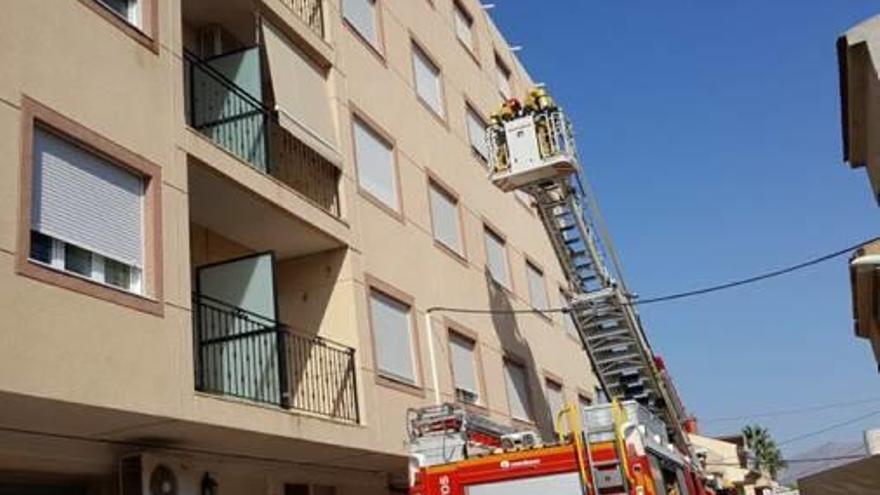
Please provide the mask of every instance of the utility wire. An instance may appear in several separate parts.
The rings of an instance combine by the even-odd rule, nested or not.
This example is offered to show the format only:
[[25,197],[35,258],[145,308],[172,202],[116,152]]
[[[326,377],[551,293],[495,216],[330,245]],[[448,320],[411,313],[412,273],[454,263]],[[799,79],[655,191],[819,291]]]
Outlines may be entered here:
[[635,301],[631,304],[643,305],[669,301],[711,293],[753,283],[776,277],[806,268],[835,258],[851,252],[866,244],[877,241],[880,237],[876,237],[834,252],[783,268],[774,270],[761,274],[729,282],[703,288]]
[[[797,264],[736,280],[693,290],[675,293],[643,299],[632,300],[625,304],[633,306],[641,306],[703,295],[763,281],[807,268],[852,252],[864,245],[879,240],[879,236]],[[539,309],[535,308],[525,309],[511,309],[507,310],[449,307],[430,307],[427,312],[440,312],[466,314],[492,314],[505,315],[526,314],[571,313],[571,307],[560,307]]]
[[792,437],[777,443],[778,446],[784,445],[822,434],[842,427],[857,423],[863,420],[877,416],[880,416],[880,411],[874,411],[874,412],[864,415],[842,422],[830,425],[821,429]]
[[861,405],[880,402],[880,397],[855,401],[833,403],[814,406],[807,406],[800,408],[789,409],[738,416],[713,418],[705,420],[700,419],[700,423],[710,423],[739,421],[760,418],[768,418],[798,414],[806,412],[813,412],[850,406]]

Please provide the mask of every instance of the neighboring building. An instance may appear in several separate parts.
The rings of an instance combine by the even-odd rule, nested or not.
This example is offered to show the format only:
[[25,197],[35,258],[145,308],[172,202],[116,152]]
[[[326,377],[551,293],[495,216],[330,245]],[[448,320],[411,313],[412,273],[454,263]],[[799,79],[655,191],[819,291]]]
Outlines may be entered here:
[[592,401],[597,382],[575,335],[562,317],[534,314],[509,315],[425,314],[433,306],[507,309],[565,305],[566,283],[543,227],[523,196],[498,192],[487,179],[482,121],[508,94],[523,95],[532,82],[477,0],[10,0],[0,21],[0,129],[4,163],[0,170],[0,310],[0,493],[119,493],[140,493],[140,473],[150,494],[382,494],[406,488],[407,408],[456,399],[501,421],[552,431],[551,407]]
[[875,495],[880,492],[880,454],[843,465],[838,467],[802,478],[798,482],[799,491],[803,495]]
[[[856,26],[839,38],[837,42],[840,82],[844,160],[853,168],[865,168],[875,196],[880,202],[880,16],[876,16]],[[880,265],[880,241],[864,246],[851,262],[851,273],[855,326],[857,336],[870,340],[877,360],[880,366],[880,314],[876,309],[880,303],[877,299],[880,294],[878,272]]]
[[773,484],[771,480],[749,466],[749,457],[745,445],[745,439],[741,436],[714,438],[690,433],[689,437],[696,453],[708,476],[710,484],[717,495],[764,495],[764,490],[769,490]]
[[853,450],[849,456],[859,458],[850,462],[800,477],[797,483],[801,494],[806,495],[872,495],[880,493],[880,429],[865,430],[864,437],[864,452],[852,454]]

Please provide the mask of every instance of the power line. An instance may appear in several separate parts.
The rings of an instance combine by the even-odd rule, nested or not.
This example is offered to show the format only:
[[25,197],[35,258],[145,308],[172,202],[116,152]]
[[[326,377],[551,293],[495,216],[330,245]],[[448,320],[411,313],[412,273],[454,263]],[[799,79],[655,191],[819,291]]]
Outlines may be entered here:
[[[852,252],[862,246],[880,239],[879,236],[847,247],[797,264],[736,280],[692,290],[665,295],[642,299],[634,299],[625,304],[633,306],[641,306],[703,295],[763,281],[807,268]],[[431,307],[426,311],[466,314],[491,314],[504,315],[558,313],[571,313],[571,307],[560,307],[539,309],[535,308],[525,309],[489,309],[450,307]]]
[[737,421],[760,418],[768,418],[798,414],[806,412],[811,412],[820,411],[842,407],[861,405],[880,402],[880,397],[855,401],[842,402],[813,406],[806,406],[801,408],[780,410],[776,411],[737,416],[714,418],[704,420],[700,420],[700,423],[705,423],[728,422]]
[[792,437],[777,443],[779,446],[787,444],[816,436],[838,428],[844,427],[875,416],[880,416],[880,411],[874,411],[874,412],[864,415],[842,422],[830,425],[821,429]]
[[796,271],[827,261],[851,252],[866,244],[877,241],[880,237],[876,237],[834,252],[783,268],[774,270],[757,275],[733,281],[703,288],[635,301],[633,304],[642,305],[657,303],[701,295],[728,289],[757,282],[776,277]]

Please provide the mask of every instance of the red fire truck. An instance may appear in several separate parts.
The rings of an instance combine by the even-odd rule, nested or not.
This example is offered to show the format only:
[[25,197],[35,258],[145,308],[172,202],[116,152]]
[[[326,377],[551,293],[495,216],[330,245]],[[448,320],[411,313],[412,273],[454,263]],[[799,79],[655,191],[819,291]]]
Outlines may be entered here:
[[557,439],[551,444],[542,444],[535,432],[515,432],[468,412],[464,407],[448,404],[414,411],[410,422],[413,451],[410,495],[711,495],[698,477],[693,460],[681,455],[668,440],[663,423],[634,401],[588,407],[580,421],[578,413],[570,407],[562,413],[569,418],[567,428],[557,424]]
[[692,454],[688,434],[693,427],[662,360],[654,355],[620,271],[619,262],[581,170],[569,120],[543,88],[535,88],[523,103],[512,98],[491,118],[487,131],[491,181],[502,191],[519,191],[530,196],[568,281],[572,299],[568,311],[606,394],[619,400],[577,411],[570,407],[557,419],[556,435],[548,445],[536,432],[516,431],[469,412],[465,406],[442,404],[410,411],[411,495],[710,495],[701,482],[698,465]]

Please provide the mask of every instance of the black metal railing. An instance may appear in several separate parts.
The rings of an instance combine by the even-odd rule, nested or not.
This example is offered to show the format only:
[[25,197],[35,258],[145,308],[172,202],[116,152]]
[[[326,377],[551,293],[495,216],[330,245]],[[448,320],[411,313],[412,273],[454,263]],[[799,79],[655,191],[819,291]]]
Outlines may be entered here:
[[283,4],[296,14],[299,18],[303,20],[315,34],[322,38],[324,37],[323,0],[282,0]]
[[203,392],[240,398],[294,410],[304,411],[355,423],[359,422],[359,409],[357,395],[355,349],[319,337],[298,334],[285,325],[204,295],[193,294],[193,316],[196,389]]
[[187,118],[189,125],[238,158],[258,170],[274,177],[332,215],[340,217],[339,186],[340,172],[338,168],[293,136],[279,124],[277,112],[227,78],[207,60],[202,60],[187,51],[185,57],[185,74],[188,103]]

